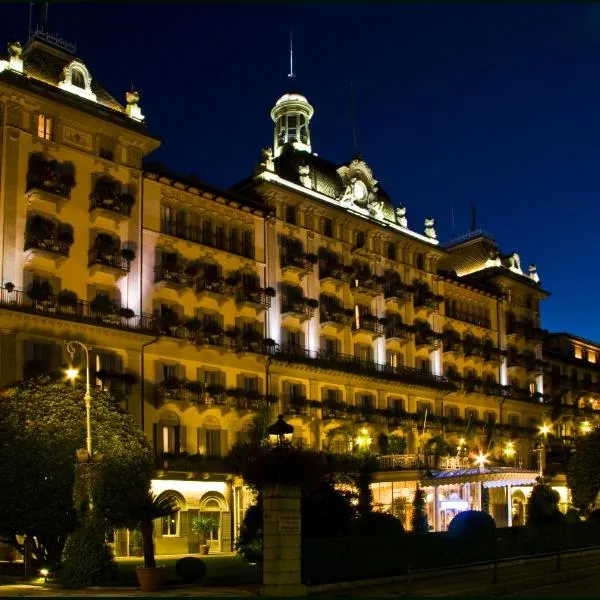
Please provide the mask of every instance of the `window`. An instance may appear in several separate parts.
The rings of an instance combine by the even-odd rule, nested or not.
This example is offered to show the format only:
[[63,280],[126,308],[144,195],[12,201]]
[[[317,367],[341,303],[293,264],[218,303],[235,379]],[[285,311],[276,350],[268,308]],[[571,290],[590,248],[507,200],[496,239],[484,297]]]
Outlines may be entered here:
[[295,206],[287,205],[286,206],[285,219],[287,223],[295,225],[297,224],[297,210]]
[[177,379],[177,377],[178,365],[174,365],[173,364],[169,365],[163,365],[163,380],[168,381]]
[[418,413],[422,415],[426,412],[431,416],[432,412],[431,404],[427,402],[419,401],[417,403],[417,413]]
[[355,344],[355,357],[363,361],[372,361],[373,350],[371,346],[364,344]]
[[428,359],[424,359],[420,358],[421,359],[417,359],[416,366],[417,368],[420,372],[429,374],[431,371],[431,367],[430,362]]
[[485,420],[489,426],[494,425],[496,420],[496,414],[492,412],[486,412],[485,415]]
[[38,117],[38,129],[37,133],[38,137],[47,140],[53,140],[52,118],[41,114]]
[[391,260],[396,260],[396,245],[393,243],[388,243],[387,246],[387,258]]
[[75,68],[72,68],[71,73],[71,84],[76,87],[83,89],[85,89],[85,80],[83,72],[79,69]]
[[246,394],[251,393],[258,393],[259,382],[258,377],[254,376],[244,376],[242,380],[242,385],[243,389]]
[[365,235],[364,231],[356,231],[355,236],[355,248],[363,248],[365,245]]
[[360,394],[358,400],[359,400],[358,404],[362,407],[367,409],[371,409],[374,408],[374,399],[372,395],[368,394]]
[[575,358],[580,359],[583,357],[582,347],[574,346],[574,354]]
[[530,381],[529,384],[529,392],[531,395],[535,394],[536,390],[536,385],[534,381]]
[[465,413],[466,418],[471,420],[472,421],[476,421],[478,418],[478,413],[476,409],[467,409],[466,408]]
[[459,411],[458,407],[452,406],[447,406],[446,409],[446,416],[450,419],[457,419],[459,416]]
[[395,369],[399,368],[403,366],[403,355],[398,352],[389,352],[388,350],[387,357],[389,366]]
[[305,397],[304,389],[304,385],[297,383],[289,383],[289,399],[297,399]]
[[423,254],[419,253],[415,253],[414,258],[414,264],[417,269],[424,270],[424,258]]
[[400,413],[404,412],[404,400],[401,398],[393,398],[389,400],[389,405],[390,409],[396,413]]
[[[177,536],[179,532],[179,516],[180,510],[175,513],[161,518],[161,530],[162,536],[166,537],[173,536]],[[178,506],[180,504],[177,502]]]
[[332,403],[341,403],[342,399],[341,390],[337,389],[327,388],[322,389],[322,398],[323,402]]
[[519,416],[517,415],[509,415],[508,418],[508,424],[512,427],[518,427],[519,425]]
[[242,232],[242,255],[248,258],[254,258],[255,253],[254,250],[254,236],[252,231],[247,230]]
[[206,455],[212,457],[221,456],[222,452],[221,445],[221,429],[206,428]]
[[337,339],[331,338],[325,338],[323,341],[323,349],[324,353],[328,356],[335,356],[338,352],[339,343]]
[[322,225],[322,232],[326,237],[333,238],[333,222],[331,218],[323,218]]
[[588,350],[587,360],[591,363],[596,363],[596,352],[591,350]]

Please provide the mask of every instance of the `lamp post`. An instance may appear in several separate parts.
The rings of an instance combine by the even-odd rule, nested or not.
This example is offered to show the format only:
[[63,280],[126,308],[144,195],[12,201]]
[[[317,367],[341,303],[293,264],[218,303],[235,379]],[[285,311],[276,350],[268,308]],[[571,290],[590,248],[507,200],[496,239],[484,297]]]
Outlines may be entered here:
[[362,427],[359,432],[356,438],[356,444],[358,445],[359,449],[363,451],[367,451],[371,445],[372,439],[367,428],[366,427]]
[[539,476],[543,478],[543,472],[544,468],[543,461],[544,463],[545,446],[546,436],[550,433],[551,429],[551,425],[545,423],[540,426],[540,434],[542,437],[540,440],[536,449],[538,453],[538,458]]
[[475,457],[474,461],[476,466],[478,467],[480,472],[484,472],[483,471],[485,464],[489,462],[488,457],[488,455],[483,453],[484,452],[479,452],[479,454]]
[[[91,417],[91,404],[90,381],[89,348],[86,345],[79,341],[70,341],[66,343],[67,351],[71,357],[71,361],[73,361],[77,346],[81,347],[84,351],[86,359],[86,386],[84,398],[86,410],[86,448],[89,460],[93,457],[92,450]],[[65,371],[67,376],[73,382],[79,371],[73,367],[71,367]]]
[[593,430],[592,426],[588,420],[584,421],[580,424],[580,430],[583,435],[588,434]]
[[294,427],[285,421],[283,415],[279,415],[277,420],[275,423],[268,427],[267,431],[270,445],[275,448],[289,447],[291,445],[294,431]]

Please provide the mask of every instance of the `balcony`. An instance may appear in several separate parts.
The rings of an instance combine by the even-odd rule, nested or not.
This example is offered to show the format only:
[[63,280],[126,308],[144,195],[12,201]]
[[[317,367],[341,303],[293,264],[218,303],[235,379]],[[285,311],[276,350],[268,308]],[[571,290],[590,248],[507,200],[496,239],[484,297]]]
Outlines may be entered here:
[[[318,302],[308,298],[303,297],[297,298],[291,298],[283,296],[282,298],[281,317],[292,316],[302,320],[311,319],[314,315],[315,308],[318,306]],[[317,306],[313,306],[315,302],[317,302]]]
[[385,333],[386,341],[402,341],[400,342],[407,341],[410,337],[413,330],[411,326],[400,323],[394,323],[385,325]]
[[292,396],[282,398],[283,414],[290,416],[300,416],[305,417],[310,415],[311,403],[306,397]]
[[502,357],[502,352],[499,348],[487,345],[482,346],[482,356],[484,361],[486,362],[499,363]]
[[27,194],[31,200],[37,198],[57,202],[64,202],[70,200],[71,189],[75,186],[75,170],[73,164],[67,162],[61,163],[52,159],[41,152],[29,154],[28,168],[26,186]]
[[130,261],[121,256],[118,251],[105,251],[99,248],[93,248],[89,250],[88,265],[92,274],[97,271],[103,271],[111,273],[118,277],[125,275],[130,272]]
[[56,236],[39,237],[31,236],[26,236],[24,248],[26,262],[29,262],[33,256],[39,256],[51,259],[57,261],[61,261],[65,259],[69,256],[69,251],[73,241],[62,241]]
[[166,267],[155,267],[155,283],[160,283],[166,286],[178,289],[186,287],[193,287],[194,283],[194,277],[185,273],[183,269],[170,269]]
[[412,291],[411,287],[404,284],[399,284],[395,285],[384,285],[383,292],[385,300],[391,302],[397,302],[409,300],[411,295]]
[[321,326],[329,325],[338,328],[342,328],[350,326],[352,323],[354,318],[353,313],[350,308],[348,313],[342,307],[326,307],[321,304],[320,317],[320,322]]
[[15,290],[8,292],[5,288],[0,288],[0,308],[33,314],[38,314],[59,319],[89,324],[150,334],[155,331],[156,325],[151,315],[136,315],[132,310],[112,305],[109,312],[94,309],[94,304],[89,302],[76,299],[65,305],[64,300],[59,300],[60,294],[55,295],[51,294],[45,300],[32,300],[26,292]]
[[311,351],[300,345],[274,346],[270,351],[277,360],[282,361],[305,364],[324,369],[341,371],[366,376],[401,382],[420,387],[455,390],[456,386],[445,377],[436,375],[409,367],[393,367],[387,364],[383,364],[353,356],[339,353],[322,351]]
[[463,342],[458,338],[443,338],[443,354],[452,354],[460,356],[464,354],[463,346]]
[[229,292],[229,286],[225,283],[223,278],[213,279],[215,280],[199,279],[195,280],[195,290],[198,297],[205,296],[212,297],[223,300]]
[[418,347],[432,347],[438,344],[441,338],[441,335],[430,328],[423,328],[415,327],[415,345]]
[[162,455],[155,458],[155,468],[160,471],[166,471],[184,473],[194,473],[199,475],[209,473],[229,473],[231,469],[225,457],[218,456],[194,455],[169,453],[162,453]]
[[430,292],[416,292],[414,296],[414,305],[415,309],[423,309],[427,311],[431,311],[438,310],[439,304],[442,298]]
[[111,195],[93,194],[90,199],[90,205],[89,212],[92,214],[104,214],[118,220],[130,218],[134,201],[133,197],[129,194],[120,194],[116,193]]
[[522,322],[518,321],[508,321],[506,327],[506,332],[507,336],[513,337],[524,336],[525,332],[525,326]]
[[385,329],[385,325],[376,317],[372,315],[364,314],[353,320],[352,326],[352,330],[357,333],[366,333],[378,336],[384,335]]
[[468,359],[483,358],[484,354],[484,348],[480,343],[476,342],[470,342],[466,340],[463,344],[464,355]]
[[335,267],[319,266],[319,278],[322,283],[330,282],[337,286],[346,284],[349,281],[350,275],[348,272],[344,271],[344,267]]
[[222,235],[218,235],[196,226],[186,226],[178,223],[162,220],[161,225],[160,232],[164,234],[195,243],[224,251],[251,259],[255,259],[255,248],[253,244],[240,242],[239,240]]
[[468,376],[463,379],[463,389],[467,394],[474,393],[479,393],[483,392],[484,385],[482,380],[480,378]]
[[373,279],[359,278],[352,276],[350,279],[350,287],[353,294],[367,296],[372,298],[383,294],[383,284]]
[[447,317],[467,323],[471,324],[487,329],[491,329],[491,320],[488,318],[477,316],[468,312],[457,310],[447,310],[446,315]]
[[302,276],[312,271],[313,269],[313,263],[307,259],[305,254],[293,254],[290,253],[286,254],[282,254],[280,258],[280,266],[282,273],[288,272],[294,272]]
[[261,288],[262,289],[241,289],[236,292],[235,300],[238,305],[245,305],[253,307],[258,310],[264,310],[270,307],[271,303],[271,298],[266,294],[265,290]]
[[412,454],[400,454],[396,455],[385,455],[378,457],[379,469],[384,471],[389,470],[410,470],[419,469],[423,466],[418,457],[418,455]]

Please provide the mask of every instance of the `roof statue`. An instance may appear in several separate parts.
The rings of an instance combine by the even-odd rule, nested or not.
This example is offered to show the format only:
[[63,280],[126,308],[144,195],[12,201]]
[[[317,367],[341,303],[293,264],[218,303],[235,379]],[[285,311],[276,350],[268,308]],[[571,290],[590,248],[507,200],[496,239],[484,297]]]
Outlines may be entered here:
[[528,273],[530,278],[536,283],[540,283],[540,279],[538,274],[537,272],[537,268],[535,264],[530,264],[528,268]]
[[139,122],[143,121],[145,118],[141,111],[140,107],[138,105],[140,98],[139,92],[132,87],[131,90],[126,93],[126,112],[130,118]]
[[426,218],[424,223],[425,229],[425,235],[430,238],[432,239],[436,239],[437,237],[436,232],[434,228],[434,219],[432,218]]
[[309,189],[312,189],[312,182],[310,176],[310,166],[306,164],[300,165],[298,169],[300,182],[303,186]]
[[395,209],[396,223],[400,226],[404,228],[408,228],[408,224],[406,215],[407,209],[405,206],[401,205]]

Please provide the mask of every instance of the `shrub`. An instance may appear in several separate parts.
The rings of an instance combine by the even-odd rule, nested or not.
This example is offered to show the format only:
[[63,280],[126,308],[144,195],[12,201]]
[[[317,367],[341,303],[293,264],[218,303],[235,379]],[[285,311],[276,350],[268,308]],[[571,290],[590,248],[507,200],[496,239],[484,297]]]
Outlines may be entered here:
[[134,250],[133,250],[129,248],[123,248],[120,253],[122,258],[128,262],[132,262],[135,258],[136,255]]
[[470,510],[459,513],[450,523],[448,529],[449,537],[464,540],[478,540],[491,539],[497,526],[494,520],[488,513],[481,511]]
[[130,319],[134,317],[135,316],[135,312],[131,309],[126,307],[123,307],[119,309],[119,316],[126,319]]
[[84,523],[68,537],[63,555],[63,560],[60,572],[60,583],[66,588],[80,588],[95,585],[103,585],[112,579],[115,572],[115,564],[113,560],[112,552],[105,542],[105,529],[101,522],[93,519]]
[[351,531],[351,535],[359,537],[367,537],[371,536],[376,537],[386,537],[405,536],[405,531],[402,522],[397,518],[389,513],[379,512],[373,512],[363,516],[355,521]]
[[426,496],[425,491],[421,488],[417,488],[413,501],[413,511],[411,523],[411,528],[414,533],[429,533],[429,527],[426,510]]
[[206,573],[206,565],[201,559],[194,557],[188,556],[177,561],[175,565],[175,570],[178,577],[183,583],[193,583],[202,579]]
[[73,291],[65,289],[60,291],[57,295],[57,302],[62,306],[73,306],[77,305],[78,298],[76,293]]
[[589,514],[587,518],[587,522],[593,525],[598,526],[600,525],[600,509],[596,509]]
[[250,506],[245,513],[240,529],[239,535],[235,545],[237,552],[245,558],[249,562],[255,563],[262,562],[262,531],[263,519],[262,504]]
[[577,524],[581,523],[581,520],[579,512],[574,508],[569,508],[566,513],[565,516],[565,520],[567,524]]
[[534,486],[532,492],[527,501],[527,525],[537,526],[538,525],[551,525],[563,520],[563,516],[558,507],[560,497],[558,493],[549,486],[544,484],[539,484]]

